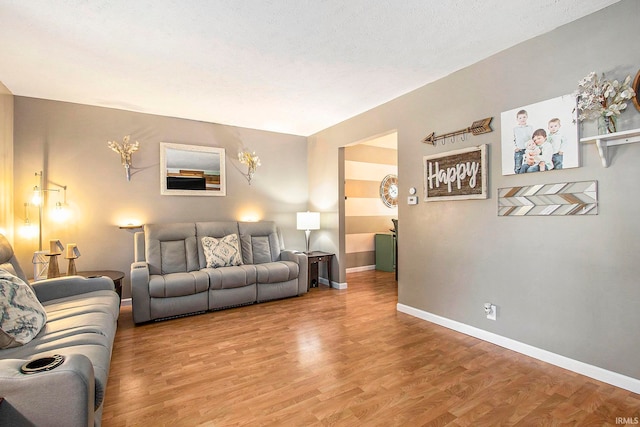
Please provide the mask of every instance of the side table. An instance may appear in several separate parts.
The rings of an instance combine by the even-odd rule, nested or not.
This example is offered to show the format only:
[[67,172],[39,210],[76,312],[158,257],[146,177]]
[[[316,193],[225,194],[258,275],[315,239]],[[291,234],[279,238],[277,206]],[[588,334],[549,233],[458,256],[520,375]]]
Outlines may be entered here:
[[119,271],[107,270],[102,270],[98,271],[80,271],[75,274],[84,277],[89,278],[93,277],[106,276],[112,279],[114,283],[116,291],[120,298],[122,298],[122,280],[124,277],[124,273]]
[[308,260],[308,288],[318,286],[318,264],[321,262],[325,262],[327,265],[327,271],[328,275],[329,287],[331,287],[331,271],[332,259],[335,254],[319,251],[306,252]]

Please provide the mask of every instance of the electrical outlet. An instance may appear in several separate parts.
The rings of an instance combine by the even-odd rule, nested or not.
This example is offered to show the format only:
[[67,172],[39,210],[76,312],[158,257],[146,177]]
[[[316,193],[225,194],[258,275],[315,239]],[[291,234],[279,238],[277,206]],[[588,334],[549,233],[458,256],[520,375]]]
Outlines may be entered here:
[[485,310],[487,319],[494,320],[494,322],[497,318],[497,309],[496,305],[490,303],[486,303],[488,304],[485,304]]

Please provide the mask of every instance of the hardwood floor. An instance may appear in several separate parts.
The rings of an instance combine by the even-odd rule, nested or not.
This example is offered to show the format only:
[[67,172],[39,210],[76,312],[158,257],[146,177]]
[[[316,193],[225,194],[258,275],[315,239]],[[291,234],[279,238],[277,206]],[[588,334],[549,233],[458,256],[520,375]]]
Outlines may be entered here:
[[103,426],[338,426],[486,426],[505,425],[528,426],[552,425],[609,426],[631,424],[640,417],[640,396],[447,329],[396,311],[397,288],[393,273],[371,271],[349,274],[347,291],[320,286],[305,296],[138,326],[133,325],[130,307],[122,307],[104,406]]

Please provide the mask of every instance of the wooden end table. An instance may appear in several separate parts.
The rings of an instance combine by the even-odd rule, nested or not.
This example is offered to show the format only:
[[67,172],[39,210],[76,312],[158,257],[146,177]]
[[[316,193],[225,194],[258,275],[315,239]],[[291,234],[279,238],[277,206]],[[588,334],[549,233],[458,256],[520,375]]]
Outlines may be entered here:
[[114,283],[116,291],[120,298],[122,298],[122,280],[124,277],[124,273],[119,271],[107,270],[101,270],[97,271],[82,271],[75,273],[78,275],[84,277],[89,278],[93,277],[106,276],[112,279]]
[[331,273],[332,259],[335,254],[319,251],[313,251],[309,252],[304,252],[308,259],[308,289],[311,287],[318,287],[318,264],[321,262],[325,262],[327,265],[327,269],[329,286],[331,289]]

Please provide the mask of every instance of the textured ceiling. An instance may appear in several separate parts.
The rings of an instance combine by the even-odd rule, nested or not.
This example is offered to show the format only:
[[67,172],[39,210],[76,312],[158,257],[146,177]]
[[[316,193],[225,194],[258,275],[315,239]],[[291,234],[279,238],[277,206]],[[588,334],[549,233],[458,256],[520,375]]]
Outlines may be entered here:
[[507,48],[610,5],[618,0],[209,0],[0,0],[0,81],[15,95],[73,102],[307,136],[381,104]]

